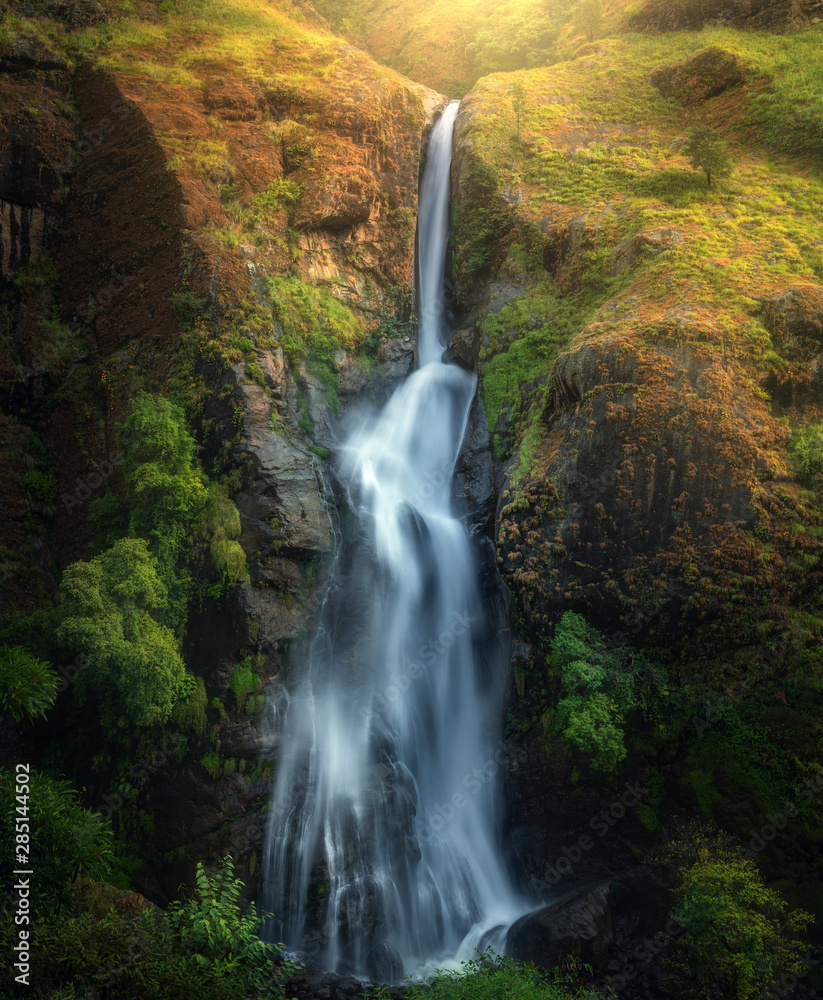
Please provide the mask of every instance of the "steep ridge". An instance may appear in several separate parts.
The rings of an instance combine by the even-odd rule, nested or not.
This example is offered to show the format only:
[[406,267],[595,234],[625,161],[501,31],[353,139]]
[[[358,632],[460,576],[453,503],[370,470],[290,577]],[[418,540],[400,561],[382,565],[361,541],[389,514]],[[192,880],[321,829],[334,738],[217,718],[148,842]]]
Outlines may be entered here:
[[[632,866],[632,857],[695,813],[748,844],[778,801],[789,803],[804,772],[818,768],[822,518],[820,464],[803,457],[820,430],[823,273],[818,225],[823,188],[815,167],[821,32],[782,37],[706,29],[656,37],[629,36],[580,44],[556,67],[484,77],[463,101],[456,128],[453,277],[470,319],[452,346],[476,361],[500,487],[495,527],[499,568],[513,597],[515,629],[526,642],[516,657],[509,730],[516,748],[509,773],[514,842],[538,892],[546,894]],[[645,693],[639,700],[630,685],[594,724],[590,755],[615,724],[624,761],[614,769],[619,782],[643,773],[651,796],[627,817],[605,851],[577,852],[580,864],[553,867],[563,844],[574,844],[609,797],[607,771],[571,741],[560,704],[571,696],[554,650],[558,624],[572,610],[597,630],[601,662],[613,664],[601,690],[614,692],[628,659],[639,664]],[[786,853],[761,856],[767,877],[782,879],[791,899],[813,910],[816,892],[804,889],[807,872],[821,872],[820,836],[812,822],[788,830]],[[731,152],[732,174],[710,185],[683,154],[688,132],[696,123],[711,124]],[[753,762],[754,746],[775,748],[762,774]],[[785,97],[795,86],[811,98],[805,113]]]
[[[323,590],[333,547],[329,485],[323,467],[338,445],[341,414],[363,396],[378,400],[413,364],[408,318],[414,297],[413,261],[419,163],[427,130],[447,99],[384,68],[333,35],[307,4],[229,2],[221,6],[94,5],[38,11],[8,3],[0,40],[2,78],[0,179],[3,304],[3,520],[4,599],[11,610],[49,615],[61,569],[96,552],[91,502],[124,488],[114,431],[140,390],[174,395],[185,402],[203,448],[203,468],[226,479],[237,503],[248,574],[228,590],[206,572],[199,609],[192,607],[185,638],[187,663],[204,681],[205,711],[186,756],[150,778],[140,805],[124,796],[120,762],[92,775],[84,751],[75,750],[74,772],[125,832],[143,841],[141,888],[156,899],[169,899],[192,874],[196,859],[233,853],[252,897],[274,747],[257,729],[264,694],[287,667],[289,646],[303,636]],[[75,655],[58,647],[53,619],[36,641],[55,663]],[[4,641],[30,641],[27,618],[9,617]],[[251,696],[236,686],[253,657]],[[138,832],[137,813],[154,816],[148,832]],[[136,733],[136,755],[154,736]]]

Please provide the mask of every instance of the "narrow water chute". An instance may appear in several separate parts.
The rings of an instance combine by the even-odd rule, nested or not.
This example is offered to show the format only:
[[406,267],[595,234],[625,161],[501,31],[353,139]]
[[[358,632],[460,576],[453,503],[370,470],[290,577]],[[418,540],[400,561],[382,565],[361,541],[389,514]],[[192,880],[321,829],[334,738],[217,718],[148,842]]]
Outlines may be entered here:
[[338,474],[353,499],[364,542],[354,570],[343,566],[297,686],[276,706],[281,748],[265,846],[265,908],[276,915],[270,935],[327,970],[390,981],[470,956],[488,943],[501,946],[503,930],[526,908],[510,883],[497,843],[496,760],[501,694],[500,672],[480,670],[478,649],[484,633],[484,611],[476,583],[478,566],[465,528],[451,510],[451,481],[475,389],[474,375],[441,361],[445,331],[443,281],[448,230],[449,178],[455,104],[448,108],[432,131],[421,197],[418,248],[420,282],[418,367],[378,414],[349,435]]

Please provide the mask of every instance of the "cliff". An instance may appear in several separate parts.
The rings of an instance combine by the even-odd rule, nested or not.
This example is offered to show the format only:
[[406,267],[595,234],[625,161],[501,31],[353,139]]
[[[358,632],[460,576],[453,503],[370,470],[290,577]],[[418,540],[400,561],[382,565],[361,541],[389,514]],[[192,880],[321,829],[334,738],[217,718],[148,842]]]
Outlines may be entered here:
[[[89,753],[68,736],[73,772],[120,825],[143,842],[141,888],[156,898],[171,899],[198,859],[233,852],[251,893],[274,749],[258,728],[262,700],[231,681],[252,656],[258,693],[281,684],[290,645],[305,634],[331,559],[334,510],[324,465],[337,446],[343,412],[360,398],[376,399],[414,363],[408,321],[414,298],[413,254],[419,168],[426,132],[446,98],[385,69],[334,35],[307,5],[265,2],[187,7],[72,4],[37,9],[7,3],[0,43],[0,282],[3,290],[2,381],[3,600],[8,612],[45,613],[56,598],[60,571],[96,552],[92,501],[125,490],[115,432],[140,390],[173,395],[184,401],[200,440],[203,469],[227,482],[241,516],[241,542],[249,569],[245,582],[228,591],[210,578],[185,631],[186,660],[204,681],[208,708],[184,758],[153,768],[133,799],[120,761],[89,770]],[[7,642],[26,634],[26,617],[6,617]],[[138,735],[133,754],[150,759],[159,742]],[[107,733],[91,730],[91,743],[108,761]],[[52,658],[64,656],[50,626],[45,642]],[[138,815],[153,816],[149,835],[139,829]],[[61,703],[58,726],[68,723]]]

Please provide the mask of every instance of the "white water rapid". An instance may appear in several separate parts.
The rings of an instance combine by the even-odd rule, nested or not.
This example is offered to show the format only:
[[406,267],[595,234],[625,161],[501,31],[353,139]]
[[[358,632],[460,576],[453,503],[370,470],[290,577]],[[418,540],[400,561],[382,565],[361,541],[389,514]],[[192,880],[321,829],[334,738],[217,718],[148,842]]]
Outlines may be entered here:
[[359,534],[353,557],[339,551],[325,610],[298,685],[277,708],[282,741],[265,847],[265,908],[276,915],[267,935],[324,970],[393,982],[471,957],[489,945],[502,952],[506,928],[529,907],[512,887],[500,851],[494,777],[501,773],[500,713],[504,672],[490,664],[488,629],[477,584],[478,568],[466,529],[451,512],[451,480],[475,388],[475,378],[460,367],[442,363],[444,327],[443,280],[448,229],[449,175],[456,102],[448,108],[432,131],[421,198],[418,251],[420,285],[419,366],[381,411],[349,436],[339,474],[355,509]]

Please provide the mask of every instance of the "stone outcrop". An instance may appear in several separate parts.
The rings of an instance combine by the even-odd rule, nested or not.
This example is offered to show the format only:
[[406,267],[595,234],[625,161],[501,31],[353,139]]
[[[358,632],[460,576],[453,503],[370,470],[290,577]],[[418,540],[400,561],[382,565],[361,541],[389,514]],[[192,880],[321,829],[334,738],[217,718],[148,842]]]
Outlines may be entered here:
[[701,52],[685,63],[679,62],[653,71],[649,80],[664,96],[673,98],[683,105],[693,105],[708,100],[742,84],[746,78],[746,68],[735,55],[714,46]]
[[532,961],[546,969],[556,968],[563,956],[572,956],[594,967],[599,966],[614,941],[612,913],[613,904],[610,883],[604,882],[594,888],[578,892],[560,902],[544,907],[524,916],[514,923],[507,933],[506,950],[511,957],[524,961]]

